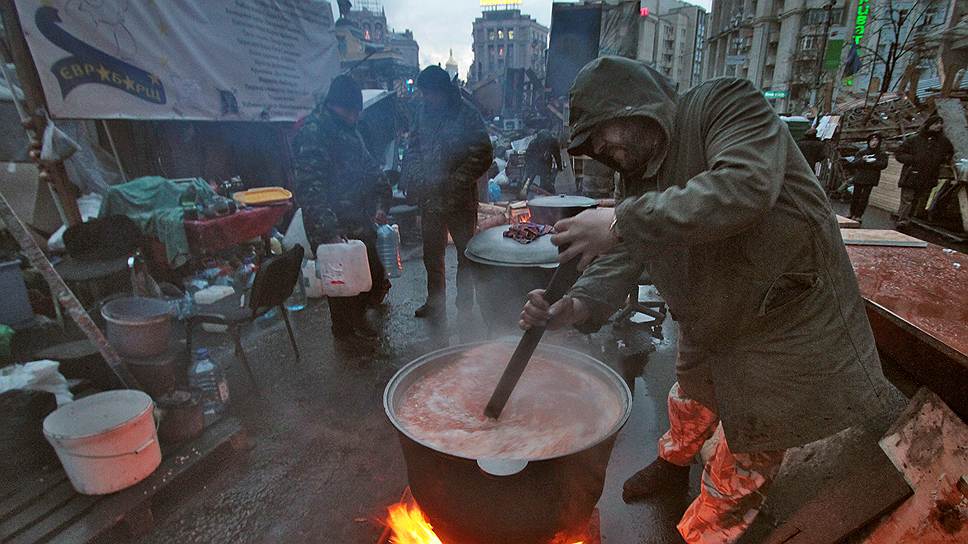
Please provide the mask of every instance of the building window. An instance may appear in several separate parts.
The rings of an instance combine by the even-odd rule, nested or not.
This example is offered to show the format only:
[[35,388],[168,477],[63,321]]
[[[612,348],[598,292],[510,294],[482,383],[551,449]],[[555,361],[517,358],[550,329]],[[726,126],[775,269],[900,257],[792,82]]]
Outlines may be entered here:
[[821,37],[817,36],[810,35],[801,38],[799,50],[803,51],[810,51],[819,48]]
[[498,29],[497,32],[497,39],[499,40],[503,40],[504,38],[504,33],[503,29]]
[[494,30],[489,30],[488,33],[488,39],[489,41],[493,41],[495,39],[495,35]]
[[505,54],[505,49],[503,45],[498,48],[498,56],[499,58],[503,58]]
[[[823,9],[812,9],[808,11],[806,23],[808,25],[824,25],[827,21],[827,12]],[[840,24],[843,18],[843,8],[830,9],[830,21],[832,25]]]
[[509,29],[508,32],[508,39],[510,40],[514,40],[514,31],[513,29]]

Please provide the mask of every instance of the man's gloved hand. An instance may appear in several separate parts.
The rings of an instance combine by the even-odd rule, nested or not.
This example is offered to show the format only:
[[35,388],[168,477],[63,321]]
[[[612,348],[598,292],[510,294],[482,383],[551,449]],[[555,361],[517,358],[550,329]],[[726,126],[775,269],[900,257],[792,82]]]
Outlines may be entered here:
[[559,262],[564,263],[580,256],[578,271],[584,271],[596,257],[611,250],[620,241],[610,227],[615,218],[615,212],[613,208],[599,208],[585,211],[574,217],[558,221],[555,225],[555,230],[559,233],[551,237],[551,242],[560,247],[568,247],[559,256]]
[[563,297],[553,305],[549,305],[544,298],[545,289],[540,289],[529,292],[528,300],[521,313],[519,327],[525,330],[538,326],[547,328],[552,330],[575,324],[584,321],[589,317],[590,311],[586,303],[578,299],[568,296]]

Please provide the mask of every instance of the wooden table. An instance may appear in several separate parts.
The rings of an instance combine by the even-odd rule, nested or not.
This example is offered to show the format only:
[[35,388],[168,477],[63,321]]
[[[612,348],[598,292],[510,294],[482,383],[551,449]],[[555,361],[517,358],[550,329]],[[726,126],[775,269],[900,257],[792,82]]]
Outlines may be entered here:
[[968,417],[968,337],[968,255],[949,251],[930,243],[927,248],[868,246],[847,246],[881,354],[940,396],[963,418]]

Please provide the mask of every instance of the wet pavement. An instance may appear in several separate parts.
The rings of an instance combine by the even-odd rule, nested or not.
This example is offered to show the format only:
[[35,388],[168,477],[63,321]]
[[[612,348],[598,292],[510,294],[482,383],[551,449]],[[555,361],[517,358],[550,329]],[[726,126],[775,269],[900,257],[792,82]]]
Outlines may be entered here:
[[[223,456],[206,464],[186,486],[166,492],[155,503],[156,529],[137,543],[300,543],[304,542],[373,543],[380,536],[386,506],[398,500],[406,484],[405,465],[393,430],[383,414],[382,390],[395,371],[416,357],[444,346],[486,338],[484,323],[480,316],[457,323],[452,299],[448,324],[413,319],[413,310],[423,302],[425,274],[418,254],[406,259],[404,277],[395,280],[386,307],[369,315],[384,332],[383,339],[370,343],[335,343],[330,335],[328,310],[324,301],[317,301],[293,316],[295,330],[303,361],[296,362],[280,319],[265,327],[253,326],[244,342],[262,393],[255,394],[224,338],[214,335],[203,336],[198,344],[211,346],[217,359],[232,366],[229,371],[233,413],[240,418],[251,439],[252,449],[245,454]],[[621,544],[676,542],[675,523],[684,505],[624,504],[621,499],[622,481],[655,458],[657,439],[668,425],[664,399],[674,380],[675,325],[670,320],[664,327],[665,337],[640,371],[637,367],[632,415],[615,445],[600,506],[604,541]],[[615,343],[607,332],[590,337],[574,333],[557,333],[545,339],[587,352],[622,371],[619,357],[613,348]],[[892,228],[888,213],[872,208],[865,215],[865,228]],[[448,254],[448,277],[452,293],[457,261],[452,247]],[[102,538],[102,542],[133,542],[113,533]],[[939,244],[929,233],[911,232]],[[833,203],[836,210],[845,213],[847,204]],[[694,487],[699,467],[693,467]],[[957,244],[943,244],[963,251]]]
[[[419,355],[449,345],[486,338],[484,323],[479,315],[456,324],[456,312],[451,298],[448,324],[415,319],[412,312],[423,302],[425,275],[418,255],[406,260],[404,276],[394,281],[386,307],[369,315],[374,324],[383,327],[384,338],[373,342],[335,343],[329,331],[329,316],[325,301],[316,301],[292,317],[303,360],[296,362],[280,319],[265,327],[253,326],[243,341],[262,395],[253,390],[224,337],[206,334],[196,341],[211,348],[216,359],[228,365],[233,413],[241,419],[253,446],[246,453],[222,456],[203,465],[187,485],[165,492],[155,502],[156,527],[151,534],[133,541],[113,532],[99,542],[190,543],[234,543],[305,542],[372,543],[379,538],[386,506],[398,500],[406,485],[405,467],[396,436],[383,411],[382,390],[395,371]],[[636,374],[632,417],[617,439],[600,507],[603,541],[616,543],[675,542],[675,523],[684,505],[624,504],[621,499],[622,481],[655,458],[657,439],[666,428],[665,396],[673,382],[675,327],[670,320],[664,328],[665,338],[641,370],[644,359],[637,357],[631,371]],[[573,332],[549,334],[545,340],[582,350],[621,368],[610,332],[589,337]],[[447,255],[451,297],[457,257],[451,247]]]

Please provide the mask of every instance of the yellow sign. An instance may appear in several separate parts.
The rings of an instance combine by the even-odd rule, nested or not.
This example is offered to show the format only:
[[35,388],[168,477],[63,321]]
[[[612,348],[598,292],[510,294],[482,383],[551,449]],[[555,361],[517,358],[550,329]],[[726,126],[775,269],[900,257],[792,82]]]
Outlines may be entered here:
[[498,7],[513,6],[517,6],[521,5],[523,0],[480,0],[480,7]]

